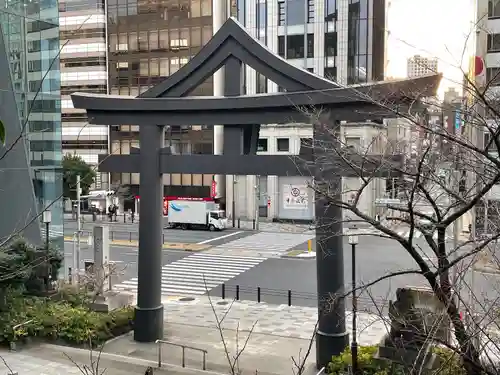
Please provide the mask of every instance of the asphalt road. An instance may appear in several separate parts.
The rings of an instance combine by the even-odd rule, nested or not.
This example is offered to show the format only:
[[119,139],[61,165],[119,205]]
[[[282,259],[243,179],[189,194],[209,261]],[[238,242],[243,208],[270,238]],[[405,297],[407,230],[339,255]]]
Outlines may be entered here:
[[[213,240],[227,235],[232,240],[245,236],[253,234],[254,232],[248,231],[244,231],[231,228],[226,230],[218,232],[213,232],[201,230],[164,229],[163,234],[163,243],[198,243],[209,240],[212,245]],[[114,224],[109,227],[111,241],[113,240],[137,241],[139,237],[138,225],[126,224]],[[64,232],[65,236],[72,237],[76,229],[76,224],[72,222],[65,222],[64,227]],[[92,234],[94,224],[84,224],[82,227],[83,232],[82,236],[85,237]],[[103,223],[107,225],[108,223]]]
[[[136,277],[138,271],[137,266],[138,252],[137,248],[116,246],[110,246],[110,260],[116,263],[117,274],[113,281],[118,282]],[[190,252],[173,250],[163,250],[162,255],[162,265],[165,265],[181,259],[191,254]],[[85,244],[81,244],[80,257],[81,263],[80,268],[84,269],[84,262],[88,260],[93,260],[93,253],[92,248]],[[64,247],[65,253],[65,275],[67,275],[67,267],[72,267],[73,261],[73,243],[66,242]]]
[[[316,294],[317,290],[316,269],[316,260],[292,259],[277,258],[267,260],[230,280],[226,283],[225,292],[227,298],[236,298],[236,286],[239,285],[239,293],[240,299],[257,301],[258,295],[258,286],[261,290],[261,301],[276,304],[288,304],[288,290],[291,291],[291,305],[317,307]],[[357,286],[366,285],[392,272],[411,269],[415,269],[415,263],[406,251],[397,243],[391,240],[373,236],[359,236],[359,243],[356,248],[356,280]],[[428,285],[425,279],[418,275],[403,275],[380,281],[366,289],[360,296],[358,304],[360,309],[377,313],[379,308],[387,312],[389,299],[394,299],[397,288],[410,286],[417,287],[424,287]],[[474,272],[473,283],[469,272],[465,277],[466,282],[462,283],[462,295],[468,298],[470,286],[471,284],[477,305],[484,305],[486,301],[498,298],[500,290],[500,277],[493,275]],[[351,246],[345,237],[344,244],[344,279],[346,290],[351,289],[352,281],[352,265]],[[211,291],[212,296],[222,296],[222,287],[220,286]],[[307,244],[301,244],[298,248],[307,249]],[[431,251],[423,249],[423,253],[428,255]],[[347,308],[352,303],[348,297]],[[429,257],[428,262],[433,260]]]

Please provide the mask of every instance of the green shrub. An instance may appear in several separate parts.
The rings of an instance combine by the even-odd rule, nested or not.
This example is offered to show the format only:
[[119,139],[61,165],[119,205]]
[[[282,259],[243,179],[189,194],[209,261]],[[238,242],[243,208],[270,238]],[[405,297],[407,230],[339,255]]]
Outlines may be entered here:
[[[380,360],[373,357],[377,351],[377,346],[360,346],[358,349],[358,364],[360,371],[363,375],[401,375],[408,372],[396,365],[392,369],[389,361]],[[433,350],[437,355],[441,364],[435,374],[444,375],[465,375],[466,373],[461,363],[459,356],[451,350],[443,348],[434,348]],[[333,356],[331,361],[328,366],[329,373],[339,375],[348,374],[352,365],[350,348],[348,348],[338,356]]]
[[49,246],[48,252],[44,247],[39,249],[26,243],[23,239],[17,238],[0,249],[0,290],[4,290],[8,288],[16,288],[21,289],[31,294],[36,294],[45,290],[44,279],[50,271],[53,280],[57,280],[57,274],[62,265],[63,258],[59,249]]
[[[363,375],[387,375],[388,373],[387,365],[383,362],[373,358],[377,350],[377,346],[360,346],[358,349],[358,364],[360,371]],[[349,373],[352,364],[351,357],[351,351],[348,347],[345,351],[338,356],[333,356],[331,361],[328,366],[328,373],[340,375]]]
[[[48,340],[60,340],[72,344],[80,345],[89,343],[98,344],[116,336],[130,331],[134,312],[132,307],[121,309],[108,313],[101,313],[90,310],[86,307],[73,305],[65,301],[54,301],[43,298],[32,297],[22,299],[13,297],[10,302],[11,309],[0,313],[0,342],[16,341],[25,337],[36,337]],[[12,327],[17,324],[27,322],[32,321],[13,332]]]

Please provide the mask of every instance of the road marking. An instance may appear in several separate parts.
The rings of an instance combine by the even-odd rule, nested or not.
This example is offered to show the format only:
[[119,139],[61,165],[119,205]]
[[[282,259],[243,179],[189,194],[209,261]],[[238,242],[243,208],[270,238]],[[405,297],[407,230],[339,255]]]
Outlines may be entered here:
[[206,240],[196,243],[199,245],[205,244],[218,240],[230,237],[244,232],[242,231],[238,231],[236,232],[235,232],[225,235],[211,239]]
[[[245,272],[263,262],[266,258],[255,259],[255,258],[248,259],[245,257],[222,257],[215,255],[197,254],[193,254],[162,267],[161,282],[162,280],[161,290],[163,295],[173,295],[177,296],[196,295],[202,295],[233,278]],[[130,279],[113,286],[116,290],[137,291],[138,277]]]

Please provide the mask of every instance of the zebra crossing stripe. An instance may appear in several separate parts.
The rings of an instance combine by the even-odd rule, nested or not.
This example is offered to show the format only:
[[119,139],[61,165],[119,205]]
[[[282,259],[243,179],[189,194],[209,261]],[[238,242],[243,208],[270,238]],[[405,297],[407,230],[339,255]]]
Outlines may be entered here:
[[[263,262],[266,258],[234,256],[205,254],[197,253],[186,257],[162,267],[161,288],[162,294],[173,294],[181,296],[190,295],[201,295],[211,290],[244,272]],[[137,292],[138,278],[133,278],[118,284],[114,285],[115,289]]]

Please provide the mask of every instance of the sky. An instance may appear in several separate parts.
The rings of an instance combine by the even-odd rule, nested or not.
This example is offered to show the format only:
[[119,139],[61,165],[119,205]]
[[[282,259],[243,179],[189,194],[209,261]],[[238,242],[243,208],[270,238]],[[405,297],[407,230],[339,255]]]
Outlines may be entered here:
[[473,25],[473,0],[387,0],[389,6],[387,23],[388,41],[388,54],[387,77],[406,77],[406,59],[416,54],[438,57],[439,70],[446,76],[441,85],[440,92],[451,86],[459,87],[462,80],[462,74],[458,67],[462,66],[466,70],[471,53],[467,52],[464,56],[464,48],[471,39],[468,35],[474,35],[469,32]]

